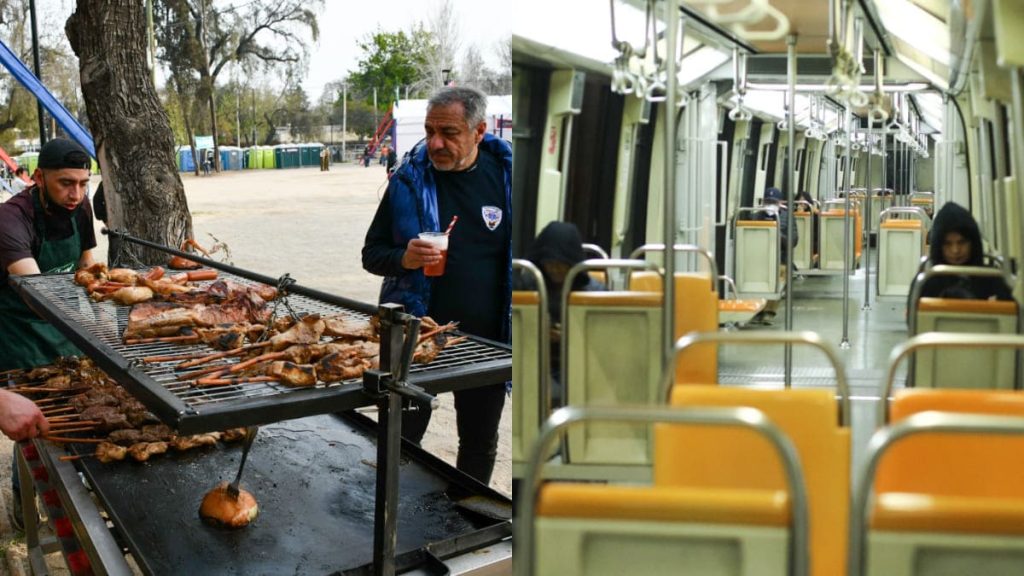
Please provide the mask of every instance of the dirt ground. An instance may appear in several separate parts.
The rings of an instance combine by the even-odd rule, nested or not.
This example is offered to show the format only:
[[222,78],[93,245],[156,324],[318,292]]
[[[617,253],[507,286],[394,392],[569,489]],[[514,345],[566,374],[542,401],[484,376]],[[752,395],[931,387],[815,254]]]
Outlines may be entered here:
[[[367,167],[348,165],[333,165],[329,172],[320,172],[318,167],[284,170],[235,171],[204,177],[182,174],[197,241],[207,246],[219,241],[227,245],[234,265],[274,277],[289,273],[299,284],[366,302],[376,302],[381,279],[362,270],[360,253],[365,233],[387,184],[384,169],[378,165]],[[442,394],[442,408],[435,412],[423,444],[427,450],[454,465],[458,444],[452,394]],[[511,400],[505,405],[500,426],[499,451],[491,486],[504,494],[511,495]],[[6,562],[0,562],[0,575],[28,573],[22,536],[11,528],[6,514],[0,515],[0,541]],[[10,441],[0,436],[0,506],[9,507]],[[106,261],[106,237],[98,233],[102,224],[97,223],[98,259]],[[56,575],[61,573],[59,558],[50,563]],[[99,182],[99,177],[94,177],[93,190]]]

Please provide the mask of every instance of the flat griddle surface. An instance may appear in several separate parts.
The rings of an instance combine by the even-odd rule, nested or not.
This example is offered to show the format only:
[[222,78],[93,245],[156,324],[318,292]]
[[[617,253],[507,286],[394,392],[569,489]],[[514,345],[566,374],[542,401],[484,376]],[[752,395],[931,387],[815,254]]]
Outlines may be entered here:
[[[365,566],[372,561],[376,460],[375,438],[366,430],[344,418],[326,414],[261,427],[246,464],[242,486],[256,496],[261,514],[248,528],[232,531],[211,527],[199,520],[198,511],[203,495],[222,481],[233,481],[241,454],[241,443],[156,456],[147,463],[125,462],[102,464],[90,458],[80,460],[88,479],[141,567],[150,574],[234,574],[243,575],[322,574]],[[402,553],[483,528],[490,522],[459,511],[444,493],[450,482],[444,474],[404,455],[401,462],[397,553]],[[79,451],[88,452],[92,446],[78,445]]]

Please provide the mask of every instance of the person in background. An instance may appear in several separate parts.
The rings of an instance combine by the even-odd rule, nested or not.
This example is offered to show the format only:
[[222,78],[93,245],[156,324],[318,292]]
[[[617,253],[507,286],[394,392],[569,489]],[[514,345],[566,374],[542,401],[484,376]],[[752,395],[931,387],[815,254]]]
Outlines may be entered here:
[[368,167],[370,163],[371,159],[371,155],[370,146],[366,145],[363,152],[363,159],[364,167]]
[[[780,244],[779,255],[781,265],[779,269],[780,275],[785,275],[785,267],[788,263],[788,225],[790,216],[787,207],[782,204],[784,194],[777,188],[771,187],[766,190],[762,203],[766,210],[754,213],[753,220],[776,221],[777,225]],[[758,324],[768,324],[776,316],[779,300],[769,300],[765,308],[755,318],[751,323]],[[793,230],[793,247],[797,245],[799,239],[798,230],[794,225]]]
[[812,214],[810,225],[810,229],[812,234],[812,266],[817,262],[819,250],[819,217],[820,211],[816,202],[807,191],[802,191],[797,194],[795,200],[794,213],[808,213]]
[[395,169],[397,162],[397,154],[393,146],[388,148],[387,163],[386,168],[389,175],[393,173]]
[[[947,265],[981,267],[985,266],[983,245],[978,224],[967,209],[953,202],[947,202],[937,213],[932,225],[928,261],[921,266]],[[937,276],[929,278],[921,290],[921,296],[958,299],[1003,300],[1012,300],[1011,290],[1002,279],[998,278],[959,275],[957,276]]]
[[[511,212],[512,150],[508,143],[486,133],[486,96],[473,88],[444,88],[429,97],[425,122],[426,138],[415,145],[391,178],[368,231],[362,252],[363,268],[384,278],[379,302],[403,304],[406,312],[419,316],[428,315],[440,323],[456,321],[463,332],[501,342],[511,342]],[[489,482],[497,453],[498,427],[507,392],[505,381],[454,392],[459,447],[456,467],[485,484]],[[442,231],[457,214],[460,218],[450,234],[444,275],[427,278],[422,268],[442,262],[441,251],[417,236],[424,231]],[[402,435],[417,444],[422,440],[431,416],[430,406],[418,404],[403,414]]]
[[30,185],[26,180],[27,176],[27,169],[23,166],[18,166],[14,173],[14,176],[11,183],[11,187],[14,194],[16,194],[20,192]]
[[[554,221],[547,224],[528,249],[525,256],[542,272],[548,299],[551,347],[550,361],[552,381],[552,405],[561,406],[564,396],[561,384],[560,356],[562,293],[568,272],[575,265],[585,260],[581,234],[574,223]],[[586,273],[576,274],[573,280],[572,291],[606,291],[606,286]],[[533,276],[524,274],[517,278],[515,288],[521,290],[537,290]]]
[[[51,325],[31,311],[8,283],[9,276],[68,272],[93,264],[92,249],[96,247],[91,208],[86,200],[91,164],[88,154],[75,142],[58,138],[49,141],[42,147],[33,177],[34,184],[0,206],[0,371],[38,367],[51,364],[60,356],[79,355],[80,351]],[[31,401],[6,393],[0,394],[0,430],[14,439],[34,437],[47,431],[46,420]],[[12,475],[13,504],[12,519],[19,527],[22,523],[18,475]]]
[[330,157],[330,153],[327,147],[323,147],[320,153],[320,167],[321,171],[329,171]]
[[387,158],[390,148],[387,144],[382,144],[380,151],[380,156],[379,161],[380,165],[387,166]]

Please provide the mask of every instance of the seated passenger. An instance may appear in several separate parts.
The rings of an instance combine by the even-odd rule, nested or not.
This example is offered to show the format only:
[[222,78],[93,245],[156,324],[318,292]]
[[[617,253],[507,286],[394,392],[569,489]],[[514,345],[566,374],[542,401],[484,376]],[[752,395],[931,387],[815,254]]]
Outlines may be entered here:
[[[552,221],[544,228],[527,251],[526,256],[543,274],[548,300],[548,311],[550,321],[552,394],[555,406],[561,405],[560,368],[560,353],[562,290],[568,273],[571,268],[585,259],[581,235],[575,224],[564,222]],[[580,273],[574,277],[572,291],[605,291],[606,287],[586,273]],[[517,279],[515,290],[537,290],[533,276],[522,275]]]
[[[979,227],[969,211],[956,203],[948,202],[940,210],[933,221],[930,238],[931,242],[928,261],[931,265],[984,266],[984,252]],[[1001,278],[995,278],[964,275],[960,276],[938,276],[928,279],[921,291],[921,297],[932,297],[962,299],[1012,300],[1012,296],[1009,288]]]
[[[771,187],[766,190],[763,201],[763,205],[769,211],[761,211],[754,213],[753,220],[769,220],[778,222],[778,231],[781,244],[780,251],[780,262],[784,264],[788,263],[787,246],[787,242],[789,215],[787,208],[781,204],[783,197],[782,192],[777,188]],[[797,228],[793,226],[793,244],[794,248],[798,244],[799,236]]]
[[812,219],[810,223],[810,227],[812,234],[812,265],[817,262],[819,250],[819,215],[820,211],[817,203],[806,190],[798,193],[795,199],[797,203],[794,209],[794,213],[812,213]]

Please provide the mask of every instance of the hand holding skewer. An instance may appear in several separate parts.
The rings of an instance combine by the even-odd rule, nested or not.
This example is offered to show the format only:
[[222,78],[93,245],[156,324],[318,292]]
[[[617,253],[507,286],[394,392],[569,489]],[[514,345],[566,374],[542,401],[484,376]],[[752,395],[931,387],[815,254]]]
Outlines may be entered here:
[[25,397],[8,391],[0,391],[0,430],[3,434],[16,441],[28,439],[47,434],[49,430],[49,424],[42,412],[32,401]]

